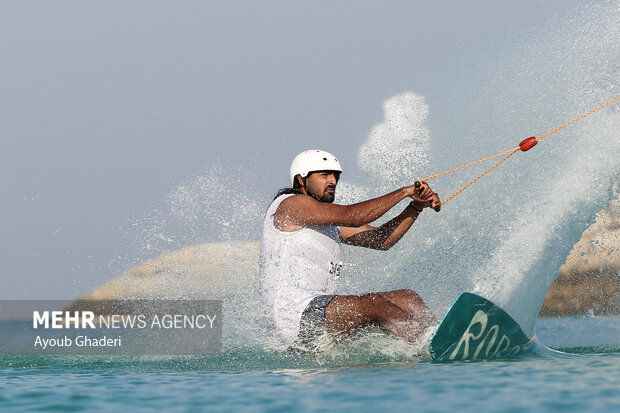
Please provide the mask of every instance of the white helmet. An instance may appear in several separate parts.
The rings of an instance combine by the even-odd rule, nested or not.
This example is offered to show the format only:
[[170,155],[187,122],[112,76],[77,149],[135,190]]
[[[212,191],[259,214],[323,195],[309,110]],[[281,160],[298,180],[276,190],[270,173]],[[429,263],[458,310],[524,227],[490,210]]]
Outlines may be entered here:
[[337,158],[328,152],[321,150],[306,150],[295,157],[290,166],[290,173],[291,183],[294,187],[295,176],[299,174],[303,178],[307,177],[310,172],[328,170],[333,171],[342,172],[341,166]]

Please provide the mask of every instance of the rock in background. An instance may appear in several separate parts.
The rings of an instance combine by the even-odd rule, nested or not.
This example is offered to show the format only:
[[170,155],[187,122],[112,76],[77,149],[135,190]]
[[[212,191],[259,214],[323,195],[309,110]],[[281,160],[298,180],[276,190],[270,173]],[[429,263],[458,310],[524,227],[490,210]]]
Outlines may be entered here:
[[565,264],[560,268],[557,280],[552,284],[540,313],[542,317],[585,315],[620,314],[620,181],[614,187],[615,199],[609,202],[607,208],[598,213],[594,224],[585,231],[580,240],[573,248]]
[[120,300],[128,298],[173,299],[216,299],[228,290],[229,285],[236,289],[249,287],[252,275],[258,272],[259,241],[250,242],[234,242],[208,243],[186,247],[180,250],[164,254],[141,265],[132,268],[124,274],[101,286],[79,300]]

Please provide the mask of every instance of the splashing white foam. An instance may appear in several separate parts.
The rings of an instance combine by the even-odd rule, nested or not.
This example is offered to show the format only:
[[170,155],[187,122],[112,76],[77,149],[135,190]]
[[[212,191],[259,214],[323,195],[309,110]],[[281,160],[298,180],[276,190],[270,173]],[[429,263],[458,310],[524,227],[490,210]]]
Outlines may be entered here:
[[249,192],[247,182],[251,182],[252,173],[239,169],[234,172],[220,165],[211,165],[203,175],[197,176],[190,182],[177,186],[167,198],[167,204],[154,210],[150,215],[133,225],[141,231],[135,245],[139,254],[149,257],[154,252],[168,251],[181,248],[188,245],[202,243],[206,241],[240,241],[255,240],[260,237],[259,229],[265,203],[265,198]]
[[253,236],[255,237],[257,225],[262,215],[262,205],[256,201],[256,197],[249,194],[239,178],[239,173],[228,173],[218,166],[213,166],[205,175],[197,177],[189,184],[179,186],[169,195],[169,204],[172,215],[183,223],[186,230],[196,233],[206,234],[216,229],[220,232],[214,235],[219,239],[229,240],[236,239],[247,239]]
[[[512,177],[528,185],[519,185],[520,197],[514,194],[504,196],[518,214],[497,215],[496,219],[502,219],[502,228],[497,233],[497,240],[484,264],[469,274],[476,290],[501,306],[518,321],[526,332],[533,333],[536,318],[549,286],[554,280],[571,247],[597,211],[610,196],[613,179],[620,169],[620,113],[618,104],[614,104],[543,140],[533,154],[523,155]],[[526,73],[525,78],[513,85],[516,100],[527,101],[540,94],[540,89],[549,91],[540,100],[555,102],[553,106],[541,108],[555,124],[580,114],[618,95],[618,62],[620,47],[620,3],[582,8],[571,22],[570,30],[560,26],[549,38],[541,38],[535,52],[528,55],[531,60],[546,61],[534,70],[524,71],[521,67],[530,63],[513,57],[511,61],[503,61],[501,71],[506,77],[512,73]]]
[[427,164],[429,160],[430,142],[430,132],[424,123],[430,110],[423,97],[411,92],[406,92],[393,96],[383,103],[384,120],[381,124],[374,126],[367,141],[360,148],[358,154],[358,163],[360,168],[370,174],[370,176],[384,180],[386,186],[392,187],[403,182],[414,182],[421,167]]
[[364,186],[356,184],[351,182],[345,181],[339,181],[337,188],[337,200],[338,204],[348,205],[366,200],[369,198],[369,193],[368,189]]

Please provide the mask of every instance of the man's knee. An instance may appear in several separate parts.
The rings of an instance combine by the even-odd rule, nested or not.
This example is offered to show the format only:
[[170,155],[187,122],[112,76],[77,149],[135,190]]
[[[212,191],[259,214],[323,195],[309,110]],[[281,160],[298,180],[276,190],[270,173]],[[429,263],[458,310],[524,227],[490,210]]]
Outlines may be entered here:
[[407,295],[415,297],[419,297],[419,296],[414,290],[408,289],[400,289],[402,290],[397,290],[395,291],[401,294],[406,295]]
[[384,293],[382,293],[387,299],[391,299],[393,300],[397,299],[401,300],[405,300],[408,302],[416,304],[423,304],[422,298],[414,291],[410,289],[402,289],[400,290],[396,290]]
[[404,290],[400,290],[404,292],[402,293],[408,296],[410,300],[417,302],[415,303],[423,304],[423,301],[419,294],[414,291],[410,289],[406,289]]

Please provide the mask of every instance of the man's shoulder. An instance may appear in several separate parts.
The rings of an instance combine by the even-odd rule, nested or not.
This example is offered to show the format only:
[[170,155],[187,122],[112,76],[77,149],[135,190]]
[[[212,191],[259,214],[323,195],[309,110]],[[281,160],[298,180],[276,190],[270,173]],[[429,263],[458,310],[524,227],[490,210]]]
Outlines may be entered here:
[[277,211],[282,211],[281,205],[284,203],[284,207],[287,208],[289,207],[291,198],[304,195],[300,194],[286,193],[288,194],[277,195],[274,199],[270,205],[268,209],[268,214],[274,216],[275,216]]
[[278,205],[288,199],[294,198],[299,196],[303,196],[303,194],[287,193],[283,193],[285,194],[278,194],[274,199],[271,204],[271,205],[278,204]]

